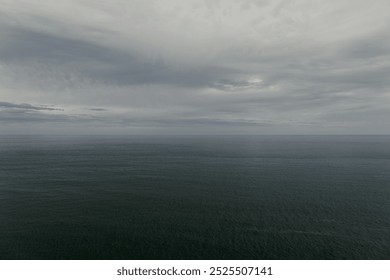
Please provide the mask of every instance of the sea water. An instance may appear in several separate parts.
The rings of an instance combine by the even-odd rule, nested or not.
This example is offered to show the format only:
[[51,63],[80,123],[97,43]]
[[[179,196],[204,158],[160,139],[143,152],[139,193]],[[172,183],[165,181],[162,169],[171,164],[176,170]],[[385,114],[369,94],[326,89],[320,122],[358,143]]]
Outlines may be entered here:
[[390,136],[0,136],[0,259],[390,259]]

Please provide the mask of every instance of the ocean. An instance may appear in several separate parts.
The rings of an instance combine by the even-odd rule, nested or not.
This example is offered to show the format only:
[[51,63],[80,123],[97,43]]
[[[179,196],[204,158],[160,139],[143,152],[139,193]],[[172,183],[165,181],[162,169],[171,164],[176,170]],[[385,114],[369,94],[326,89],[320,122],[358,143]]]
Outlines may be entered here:
[[390,136],[0,136],[0,259],[240,259],[390,259]]

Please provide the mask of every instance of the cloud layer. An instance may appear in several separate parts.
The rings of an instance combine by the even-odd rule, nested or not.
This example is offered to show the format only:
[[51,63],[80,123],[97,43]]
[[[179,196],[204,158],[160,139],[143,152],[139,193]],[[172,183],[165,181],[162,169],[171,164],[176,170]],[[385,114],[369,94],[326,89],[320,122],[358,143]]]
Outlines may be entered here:
[[48,1],[0,0],[0,128],[6,133],[28,133],[33,130],[42,133],[215,133],[234,134],[238,133],[261,134],[390,134],[390,73],[389,0],[379,0],[372,3],[361,0],[320,1],[298,0],[269,1],[265,0],[184,1],[174,0],[164,1],[118,0],[112,1],[70,0],[58,2]]

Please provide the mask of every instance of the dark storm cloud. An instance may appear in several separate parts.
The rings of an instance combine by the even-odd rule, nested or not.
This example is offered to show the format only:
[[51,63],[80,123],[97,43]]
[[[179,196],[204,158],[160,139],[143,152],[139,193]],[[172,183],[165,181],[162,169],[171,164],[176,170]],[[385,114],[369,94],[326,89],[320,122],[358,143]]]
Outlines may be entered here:
[[388,35],[390,27],[389,23],[386,27],[376,31],[372,34],[368,34],[359,38],[350,41],[346,45],[342,50],[342,55],[347,59],[353,59],[362,60],[382,57],[383,58],[389,56],[390,42],[390,38]]
[[163,84],[187,87],[205,87],[219,77],[233,73],[234,71],[225,67],[215,66],[207,66],[189,67],[168,65],[162,57],[146,57],[132,50],[126,52],[113,48],[109,48],[95,43],[73,38],[67,38],[60,34],[50,34],[21,28],[9,27],[8,33],[13,35],[7,37],[6,43],[0,48],[0,61],[9,64],[38,65],[42,68],[53,67],[66,74],[68,72],[94,81],[98,83],[111,84],[118,86],[122,86],[150,84]]
[[41,110],[30,109],[20,108],[4,110],[0,110],[0,122],[3,123],[30,123],[28,124],[35,123],[71,123],[78,122],[82,123],[94,121],[101,121],[101,118],[92,115],[82,114],[66,114],[62,113],[58,114],[45,113]]
[[[40,61],[50,63],[58,63],[62,64],[87,61],[98,59],[100,61],[122,61],[124,58],[117,54],[94,44],[75,39],[61,37],[61,34],[56,35],[25,29],[14,27],[9,27],[8,33],[13,34],[8,36],[6,43],[0,50],[0,57],[2,61],[9,62],[19,62]],[[126,55],[125,59],[130,60]]]
[[109,111],[107,109],[99,108],[90,108],[87,110],[94,111]]
[[61,111],[64,109],[49,107],[51,106],[34,106],[30,104],[22,103],[24,104],[17,104],[6,102],[0,102],[0,111],[1,109],[1,108],[8,109],[23,109],[21,110],[26,111],[35,110],[40,111],[44,110],[49,111]]

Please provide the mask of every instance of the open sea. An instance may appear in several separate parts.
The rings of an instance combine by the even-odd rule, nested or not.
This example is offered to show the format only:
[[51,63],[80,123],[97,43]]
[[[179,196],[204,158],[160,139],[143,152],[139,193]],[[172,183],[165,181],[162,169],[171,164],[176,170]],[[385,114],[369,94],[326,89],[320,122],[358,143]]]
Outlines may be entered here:
[[0,259],[390,259],[390,136],[116,136],[0,136]]

